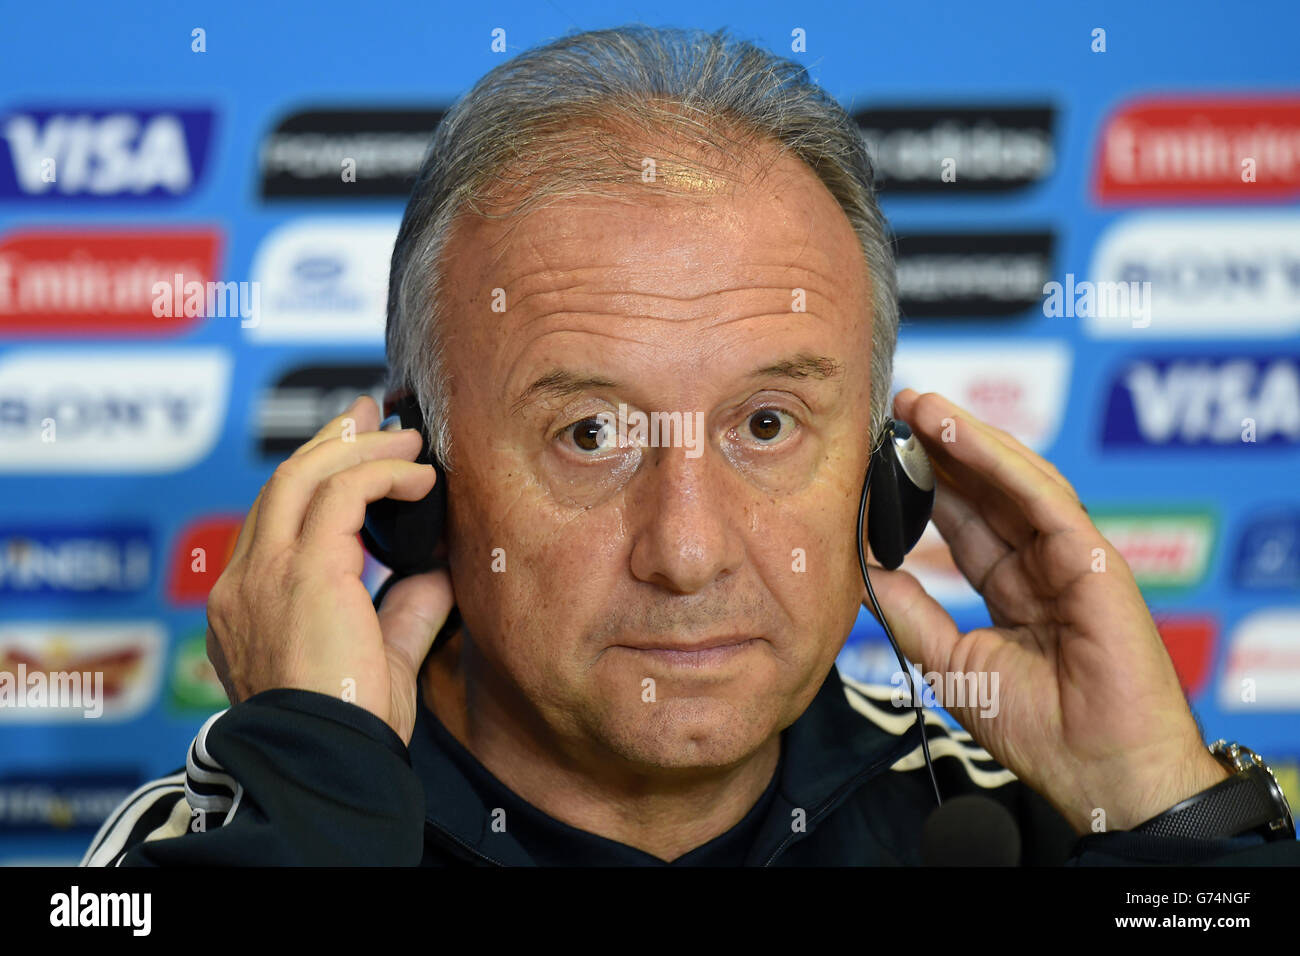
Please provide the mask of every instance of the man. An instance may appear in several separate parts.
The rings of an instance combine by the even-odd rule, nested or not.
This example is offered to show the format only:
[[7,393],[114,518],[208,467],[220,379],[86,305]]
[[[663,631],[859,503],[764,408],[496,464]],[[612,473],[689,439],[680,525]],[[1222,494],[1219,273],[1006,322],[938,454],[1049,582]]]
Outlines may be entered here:
[[[833,665],[865,598],[853,533],[866,464],[886,419],[897,313],[893,264],[863,145],[849,117],[794,64],[718,36],[638,28],[576,35],[525,54],[491,72],[439,125],[396,243],[390,285],[388,352],[394,387],[415,392],[448,487],[447,568],[399,580],[375,611],[361,579],[360,531],[368,501],[423,499],[435,484],[417,432],[381,430],[379,408],[361,398],[278,468],[252,506],[229,564],[210,595],[208,648],[233,705],[203,725],[183,770],[141,789],[105,825],[86,855],[89,865],[325,864],[864,864],[921,862],[921,828],[935,806],[911,710],[893,707],[890,690],[843,682]],[[1069,483],[1047,462],[936,394],[900,393],[891,414],[915,429],[939,476],[934,521],[989,607],[994,625],[963,634],[909,573],[876,569],[871,582],[905,654],[926,672],[999,675],[997,707],[953,706],[966,734],[928,726],[936,780],[945,798],[982,792],[1015,815],[1027,863],[1296,859],[1295,844],[1217,820],[1200,832],[1126,833],[1236,776],[1206,748],[1130,571],[1092,524]],[[667,441],[625,440],[611,425],[647,412],[676,415],[683,427]]]

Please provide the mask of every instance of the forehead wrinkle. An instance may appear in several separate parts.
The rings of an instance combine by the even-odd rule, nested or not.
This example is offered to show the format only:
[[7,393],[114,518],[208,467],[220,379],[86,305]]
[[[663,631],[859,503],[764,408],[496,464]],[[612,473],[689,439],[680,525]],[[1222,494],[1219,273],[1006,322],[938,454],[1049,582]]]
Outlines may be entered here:
[[[788,299],[794,287],[782,286],[747,286],[713,291],[696,296],[685,296],[640,292],[604,292],[577,293],[573,298],[590,297],[613,299],[609,306],[630,307],[640,299],[684,305],[700,304],[712,297],[741,292],[767,292],[779,294],[783,300]],[[608,308],[580,308],[575,306],[548,309],[533,316],[520,319],[520,327],[524,328],[542,319],[560,315],[608,315],[611,320],[630,319],[642,319],[672,321],[693,321],[705,317],[693,314],[657,314],[626,311],[615,312]],[[513,310],[521,310],[525,301],[533,298],[571,293],[571,288],[563,290],[548,290],[528,293],[516,300]],[[808,311],[795,313],[787,309],[776,311],[761,311],[740,316],[736,318],[753,318],[765,315],[804,314]],[[831,296],[811,293],[832,302]],[[541,308],[547,304],[543,300]]]
[[[703,328],[712,329],[727,326],[734,323],[766,318],[784,319],[793,316],[814,319],[820,318],[817,312],[810,310],[802,312],[781,311],[777,312],[763,311],[727,317],[703,316],[678,319],[657,315],[630,313],[612,314],[604,310],[565,309],[542,314],[521,324],[521,328],[545,319],[560,316],[596,315],[606,317],[614,323],[636,321],[681,324],[708,322]],[[613,338],[622,343],[632,342],[638,345],[656,345],[652,340],[640,339],[592,328],[560,328],[545,332],[537,340],[548,335],[567,333]]]
[[[614,339],[623,343],[630,342],[637,345],[653,345],[651,340],[639,339],[626,335],[620,335],[613,331],[606,331],[594,329],[557,328],[545,332],[532,342],[536,343],[547,336],[566,333],[573,333]],[[537,317],[534,322],[556,315],[584,315],[588,314],[609,316],[609,314],[598,310],[589,311],[571,310],[548,313]],[[517,360],[507,372],[507,378],[513,373]],[[634,318],[643,318],[618,316],[615,319]]]
[[[536,339],[534,343],[550,335],[565,333],[578,332],[604,338],[614,339],[621,343],[628,343],[629,336],[621,336],[611,332],[605,332],[598,330],[580,330],[564,328],[552,330],[544,333]],[[519,364],[525,358],[522,352],[511,364],[502,378],[502,393],[506,400],[510,400],[508,383],[513,379]],[[518,398],[510,402],[511,414],[518,414],[524,407],[536,383],[531,383]],[[630,340],[638,345],[649,345],[648,341],[634,339]],[[607,387],[616,387],[616,383],[610,383]]]
[[511,406],[511,415],[518,415],[531,398],[543,396],[554,399],[563,397],[596,388],[617,388],[619,383],[601,377],[580,375],[560,369],[556,369],[538,379],[526,388]]
[[[804,289],[809,298],[821,298],[832,304],[836,302],[836,284],[831,277],[809,269],[809,275],[824,284],[824,291],[803,277],[797,277],[801,284],[749,284],[705,291],[695,295],[679,295],[651,290],[601,289],[581,291],[586,283],[579,281],[558,288],[541,288],[521,293],[513,300],[512,311],[518,311],[531,299],[569,295],[576,300],[588,297],[613,299],[614,304],[632,303],[640,299],[686,304],[697,304],[712,297],[746,292],[779,294],[785,299],[797,288]],[[614,313],[607,309],[562,308],[544,311],[533,317],[521,320],[524,325],[530,324],[540,318],[563,313],[578,314],[604,313],[613,317]],[[567,276],[592,269],[599,270],[607,267],[593,266],[585,269],[563,270],[548,270],[524,275],[525,279],[551,274]],[[632,318],[666,318],[690,320],[696,316],[658,316],[642,313],[624,313],[619,317]],[[775,266],[779,268],[804,268],[800,267]],[[767,313],[754,313],[748,317]]]
[[[681,270],[669,264],[654,270],[642,268],[637,274],[618,276],[617,280],[629,283],[629,287],[616,291],[594,290],[589,293],[594,295],[607,294],[643,295],[687,301],[693,301],[713,295],[729,292],[757,290],[787,290],[807,284],[810,278],[822,283],[829,289],[834,290],[840,281],[837,274],[825,273],[809,265],[798,262],[796,256],[795,260],[738,262],[749,273],[770,269],[787,272],[786,278],[799,281],[789,282],[746,283],[719,289],[711,289],[695,295],[676,295],[653,288],[637,288],[638,280],[680,282]],[[536,269],[523,271],[503,284],[513,286],[540,284],[544,286],[548,277],[555,276],[557,281],[591,272],[602,273],[621,269],[627,264],[621,260],[560,268],[549,265]],[[579,279],[568,285],[549,289],[543,288],[521,293],[516,303],[535,295],[571,291],[585,284]]]
[[767,285],[747,284],[747,285],[714,290],[701,293],[693,296],[641,291],[610,293],[591,293],[595,294],[606,294],[622,297],[643,297],[655,299],[663,299],[680,302],[698,302],[709,297],[738,292],[752,292],[775,291],[787,296],[794,286],[784,285]]
[[[595,388],[620,388],[621,384],[605,377],[554,369],[529,385],[510,405],[511,414],[518,415],[534,395],[543,394],[553,397],[562,397]],[[803,350],[796,354],[772,364],[752,370],[745,377],[751,380],[766,377],[777,377],[798,380],[811,378],[822,381],[843,378],[845,366],[833,359]],[[615,339],[622,344],[651,345],[648,341],[596,330],[566,329],[546,331],[536,342],[548,335],[567,333],[588,334],[599,337]],[[772,316],[784,318],[788,313],[760,313],[754,316],[735,317],[714,323],[710,328],[749,318]],[[509,382],[522,356],[509,369],[503,381]]]

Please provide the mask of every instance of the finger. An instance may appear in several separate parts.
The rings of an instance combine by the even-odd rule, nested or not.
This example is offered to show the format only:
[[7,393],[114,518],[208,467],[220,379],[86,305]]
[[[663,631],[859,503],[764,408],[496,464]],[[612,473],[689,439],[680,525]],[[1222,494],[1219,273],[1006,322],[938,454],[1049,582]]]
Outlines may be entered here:
[[384,644],[409,664],[412,673],[418,673],[421,665],[455,603],[450,576],[444,569],[403,578],[386,593],[378,613]]
[[344,411],[321,427],[315,435],[293,452],[292,457],[304,454],[320,444],[334,438],[342,438],[349,434],[354,436],[361,433],[374,431],[378,429],[381,417],[377,403],[369,395],[361,395],[356,398]]
[[1065,491],[1077,502],[1079,498],[1077,491],[1053,463],[1030,449],[1009,433],[1004,430],[971,416],[971,420],[1010,449],[1016,452],[1030,462]]
[[[975,418],[937,393],[928,393],[919,397],[912,406],[913,426],[928,450],[947,456],[982,477],[988,485],[1006,495],[1035,530],[1046,534],[1077,530],[1090,523],[1074,497],[1022,454],[1004,444],[980,426]],[[955,426],[955,440],[943,441],[946,418]]]
[[1018,504],[1003,491],[997,488],[978,472],[953,458],[941,449],[935,449],[932,464],[937,480],[937,487],[946,487],[950,492],[963,498],[977,510],[990,529],[1005,543],[1015,549],[1027,546],[1038,533]]
[[949,547],[954,563],[972,586],[982,593],[989,571],[1014,549],[992,529],[975,507],[944,482],[937,485],[932,521]]
[[[1010,449],[1019,453],[1070,494],[1077,501],[1079,497],[1073,486],[1069,482],[1053,464],[1030,449],[1009,433],[980,419],[972,413],[952,402],[954,408],[959,409],[966,417],[968,422],[985,431]],[[895,408],[897,415],[905,420],[910,420],[911,411],[921,394],[912,389],[903,389],[895,398]]]
[[871,569],[870,575],[871,584],[889,628],[905,657],[926,672],[931,670],[948,671],[953,648],[960,635],[953,619],[923,588],[913,574],[900,570]]
[[266,489],[266,484],[264,484],[240,527],[234,548],[227,563],[227,567],[233,565],[238,561],[250,550],[255,531],[260,504]]
[[[300,457],[331,437],[342,438],[350,420],[353,424],[351,433],[374,431],[377,426],[373,424],[378,417],[378,406],[366,394],[357,398],[341,413],[325,425],[310,439],[294,451],[290,457]],[[261,505],[268,483],[264,483],[242,524],[228,563],[232,564],[247,554],[256,535],[257,520]]]
[[[989,527],[1006,543],[1017,548],[1028,544],[1037,533],[1016,502],[989,482],[984,475],[951,455],[949,449],[957,421],[951,418],[940,419],[943,429],[938,442],[916,430],[929,456],[939,486],[945,485],[977,507]],[[915,418],[914,401],[909,409]],[[905,401],[895,403],[907,407]]]
[[[409,463],[420,453],[421,439],[418,430],[409,429],[395,432],[373,431],[356,435],[354,440],[333,439],[322,441],[300,456],[293,456],[278,466],[259,499],[260,505],[251,548],[277,551],[289,546],[302,533],[305,516],[320,484],[340,472],[371,461],[394,459],[402,459]],[[434,469],[421,465],[429,471]]]
[[[1034,592],[1031,580],[1024,572],[1023,563],[1025,556],[1010,546],[990,527],[978,509],[946,485],[940,484],[936,492],[933,522],[948,545],[954,562],[967,581],[984,599],[995,625],[1003,627],[1039,622],[1048,615],[1040,597]],[[1031,554],[1028,559],[1032,561],[1037,557]]]
[[337,551],[340,541],[345,540],[359,549],[356,538],[364,523],[367,503],[387,497],[408,501],[420,500],[430,492],[435,482],[435,469],[430,465],[390,458],[362,462],[328,476],[320,482],[304,516],[298,548],[303,554],[327,556]]

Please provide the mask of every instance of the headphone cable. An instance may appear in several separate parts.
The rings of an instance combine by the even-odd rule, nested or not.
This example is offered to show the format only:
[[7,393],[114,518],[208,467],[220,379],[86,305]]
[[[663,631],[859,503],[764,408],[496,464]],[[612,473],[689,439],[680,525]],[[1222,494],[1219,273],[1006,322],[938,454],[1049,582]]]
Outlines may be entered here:
[[916,692],[911,672],[893,635],[875,595],[868,575],[862,531],[868,494],[877,457],[872,453],[861,497],[857,525],[857,550],[861,574],[876,617],[880,623],[906,677],[916,716],[916,723],[919,729],[924,757],[936,798],[937,805],[942,806],[943,801],[937,784],[925,729],[923,714],[923,704],[920,697]]

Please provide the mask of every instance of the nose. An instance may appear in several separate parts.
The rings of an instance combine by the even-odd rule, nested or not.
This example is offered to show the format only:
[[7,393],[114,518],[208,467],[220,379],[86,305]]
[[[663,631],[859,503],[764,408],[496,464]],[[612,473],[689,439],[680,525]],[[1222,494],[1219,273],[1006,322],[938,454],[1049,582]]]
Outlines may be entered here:
[[737,571],[744,560],[744,499],[726,462],[705,443],[703,454],[690,458],[685,448],[675,447],[650,449],[653,460],[637,479],[638,486],[633,500],[635,540],[631,555],[631,570],[638,579],[683,594],[695,594],[711,583]]

